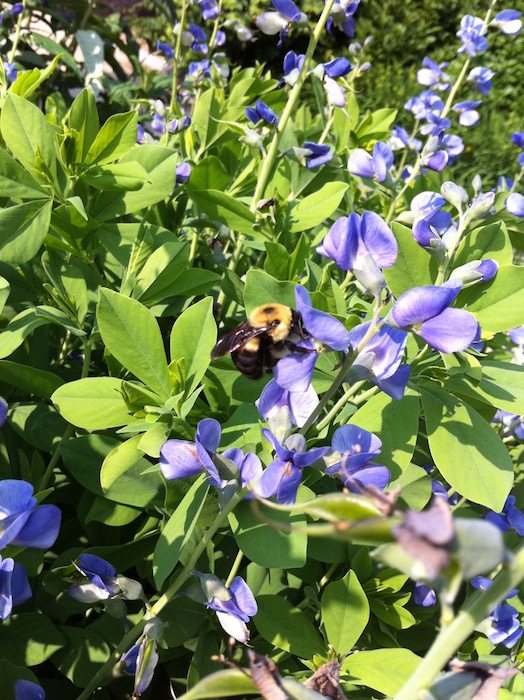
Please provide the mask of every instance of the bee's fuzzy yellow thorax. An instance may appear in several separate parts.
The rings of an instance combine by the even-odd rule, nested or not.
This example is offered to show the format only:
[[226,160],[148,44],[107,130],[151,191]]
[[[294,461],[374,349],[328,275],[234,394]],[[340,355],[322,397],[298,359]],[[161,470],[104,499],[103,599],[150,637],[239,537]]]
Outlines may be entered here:
[[284,340],[289,334],[292,318],[292,310],[287,306],[277,303],[272,303],[261,306],[254,309],[249,316],[249,323],[255,328],[261,328],[273,322],[278,321],[271,329],[270,334],[272,339],[276,342]]

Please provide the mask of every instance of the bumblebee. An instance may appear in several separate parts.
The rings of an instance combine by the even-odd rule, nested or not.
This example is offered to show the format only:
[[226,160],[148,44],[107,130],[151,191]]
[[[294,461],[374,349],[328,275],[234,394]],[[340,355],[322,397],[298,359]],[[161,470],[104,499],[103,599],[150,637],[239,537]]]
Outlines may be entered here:
[[247,320],[221,338],[211,352],[211,359],[217,359],[231,352],[232,359],[237,368],[245,377],[255,380],[260,378],[264,371],[272,372],[278,361],[295,350],[304,351],[304,349],[296,347],[296,343],[309,337],[308,331],[304,327],[300,313],[278,302],[257,307],[250,314]]

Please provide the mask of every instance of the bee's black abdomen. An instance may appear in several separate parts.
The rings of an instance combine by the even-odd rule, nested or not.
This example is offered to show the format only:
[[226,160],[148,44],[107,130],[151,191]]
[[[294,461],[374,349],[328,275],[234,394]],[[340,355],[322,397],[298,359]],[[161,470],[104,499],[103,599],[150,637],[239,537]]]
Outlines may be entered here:
[[231,353],[232,360],[237,368],[243,375],[249,379],[258,380],[263,374],[264,369],[261,352],[257,351],[253,352],[248,350],[243,347]]

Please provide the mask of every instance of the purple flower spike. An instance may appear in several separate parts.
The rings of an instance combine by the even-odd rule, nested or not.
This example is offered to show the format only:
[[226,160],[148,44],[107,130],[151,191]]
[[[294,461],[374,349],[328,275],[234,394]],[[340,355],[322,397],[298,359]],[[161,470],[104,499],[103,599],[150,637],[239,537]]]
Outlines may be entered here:
[[388,171],[391,167],[394,159],[393,152],[387,144],[378,141],[373,148],[373,154],[371,157],[364,149],[356,149],[350,156],[348,162],[348,169],[352,174],[369,179],[374,179],[378,182],[383,182],[386,178]]
[[364,212],[361,218],[358,214],[353,213],[348,217],[342,217],[335,222],[317,250],[320,255],[333,259],[341,270],[355,270],[362,269],[364,264],[364,255],[368,253],[380,269],[391,267],[397,258],[398,248],[394,234],[384,221],[375,212]]
[[523,13],[515,10],[508,9],[500,12],[496,15],[492,22],[492,24],[500,29],[503,34],[514,36],[518,35],[522,28],[522,21],[519,19]]
[[53,545],[58,535],[61,519],[60,509],[54,505],[36,505],[36,499],[32,497],[33,489],[32,485],[24,481],[6,479],[0,482],[0,520],[2,527],[0,534],[0,550],[9,544],[24,547],[33,547],[39,549],[47,549]]
[[15,700],[45,700],[45,692],[39,685],[30,681],[24,679],[20,679],[15,682],[14,690]]
[[301,315],[305,326],[311,336],[335,350],[340,350],[347,351],[349,343],[349,335],[342,323],[328,314],[313,308],[310,296],[306,288],[298,284],[295,290],[295,297],[297,310]]
[[417,605],[425,607],[433,607],[436,603],[436,594],[434,590],[427,586],[421,583],[416,582],[414,586],[413,595],[413,602]]
[[524,217],[524,196],[519,193],[514,192],[510,194],[506,199],[505,204],[507,211],[514,216],[519,217]]
[[465,350],[476,338],[479,328],[478,323],[473,315],[465,310],[449,308],[455,299],[462,286],[462,282],[454,281],[449,281],[439,287],[430,286],[414,288],[401,295],[393,307],[391,316],[396,325],[401,328],[410,328],[419,334],[431,347],[444,353],[451,353]]
[[0,620],[7,620],[11,614],[13,607],[21,604],[30,598],[32,594],[28,581],[27,574],[22,564],[16,564],[12,558],[7,558],[3,559],[0,555]]
[[319,167],[331,161],[333,157],[333,152],[329,146],[308,141],[304,143],[304,149],[309,150],[309,155],[306,155],[306,164],[308,169]]

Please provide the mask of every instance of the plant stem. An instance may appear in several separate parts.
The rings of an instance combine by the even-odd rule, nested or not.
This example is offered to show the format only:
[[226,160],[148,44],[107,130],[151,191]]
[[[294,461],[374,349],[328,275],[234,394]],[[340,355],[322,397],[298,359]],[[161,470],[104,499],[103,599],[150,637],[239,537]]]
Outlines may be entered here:
[[178,64],[181,54],[182,40],[182,36],[184,28],[188,4],[186,0],[182,0],[182,5],[179,26],[179,32],[177,36],[177,40],[174,53],[172,73],[172,91],[169,109],[169,113],[173,114],[177,96],[178,76]]
[[240,549],[238,552],[227,579],[224,586],[229,587],[232,581],[237,573],[243,558],[243,553]]
[[516,587],[524,578],[524,545],[517,552],[511,564],[500,571],[493,581],[492,585],[478,596],[473,598],[447,627],[440,632],[435,641],[417,669],[407,682],[395,696],[393,700],[417,700],[422,690],[428,689],[443,668],[475,629],[479,623],[485,619],[499,602],[503,600],[511,589]]
[[26,9],[26,1],[28,0],[23,0],[23,8],[22,12],[18,15],[17,20],[13,42],[9,55],[8,62],[13,62],[16,52],[20,38],[22,22]]
[[181,571],[166,591],[148,611],[144,613],[141,619],[123,638],[109,658],[78,697],[77,700],[88,700],[92,694],[105,680],[113,676],[113,668],[122,654],[126,652],[139,637],[148,618],[158,615],[171,600],[190,576],[193,568],[215,534],[227,521],[228,515],[242,499],[245,494],[246,489],[233,496],[229,502],[207,531],[195,548],[193,553]]
[[330,424],[331,421],[338,413],[352,396],[364,385],[365,381],[359,381],[349,388],[323,419],[318,423],[317,427],[318,433],[325,427]]

